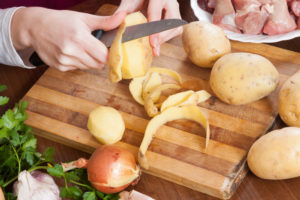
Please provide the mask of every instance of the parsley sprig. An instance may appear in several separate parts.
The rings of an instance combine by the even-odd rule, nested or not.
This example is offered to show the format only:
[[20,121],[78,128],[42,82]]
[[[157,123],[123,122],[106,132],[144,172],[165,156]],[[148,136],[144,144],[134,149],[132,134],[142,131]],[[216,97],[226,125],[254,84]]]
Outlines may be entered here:
[[[76,169],[66,172],[63,171],[62,165],[57,164],[53,166],[54,161],[53,157],[54,153],[54,148],[47,148],[43,154],[36,151],[37,145],[37,140],[33,134],[31,128],[24,123],[28,116],[25,111],[28,104],[25,100],[15,105],[14,109],[9,109],[0,117],[0,186],[3,189],[6,200],[16,200],[17,198],[11,191],[11,185],[17,179],[20,172],[26,170],[29,172],[42,169],[46,170],[52,176],[59,178],[64,178],[65,182],[65,187],[60,187],[60,197],[77,200],[81,199],[86,200],[95,200],[99,199],[108,200],[115,200],[119,199],[119,194],[105,194],[98,191],[90,185],[87,177],[87,173],[86,169]],[[5,104],[9,101],[9,97],[0,96],[0,106]],[[4,85],[0,85],[0,93],[8,88]]]
[[62,165],[58,164],[57,163],[54,167],[50,167],[46,170],[50,175],[59,178],[64,178],[65,182],[65,187],[61,187],[60,190],[60,197],[65,198],[77,200],[81,199],[86,200],[95,200],[99,199],[108,200],[115,200],[119,199],[119,195],[117,194],[105,194],[98,191],[94,188],[91,185],[88,180],[87,173],[86,169],[74,169],[70,171],[66,172],[63,171],[63,169]]
[[[13,110],[9,109],[1,116],[0,121],[0,185],[4,190],[5,195],[7,199],[14,199],[12,194],[6,191],[9,191],[5,188],[17,179],[18,175],[21,171],[26,170],[30,172],[35,170],[42,169],[47,169],[46,163],[52,163],[54,162],[53,158],[54,150],[53,148],[47,148],[43,154],[36,151],[37,140],[32,133],[32,128],[24,124],[24,121],[28,118],[25,110],[28,104],[26,101],[17,103]],[[0,96],[0,105],[4,105],[8,102],[9,98]],[[0,91],[4,91],[7,87],[2,85],[0,87]]]

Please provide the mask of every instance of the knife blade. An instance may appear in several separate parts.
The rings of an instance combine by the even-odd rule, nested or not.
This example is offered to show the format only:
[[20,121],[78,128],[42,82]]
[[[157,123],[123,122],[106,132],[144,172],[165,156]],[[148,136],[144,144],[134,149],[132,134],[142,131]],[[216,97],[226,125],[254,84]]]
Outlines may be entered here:
[[[123,32],[122,41],[123,43],[128,41],[147,36],[167,30],[181,26],[187,24],[187,22],[181,19],[168,19],[164,20],[156,21],[135,25],[126,27],[126,29],[124,33]],[[103,33],[99,38],[96,36],[100,33],[96,33],[101,30],[94,31],[93,34],[96,37],[103,42],[106,46],[106,47],[110,47],[117,32],[117,28],[113,30],[109,31]]]
[[[122,42],[126,42],[132,40],[150,35],[171,29],[187,24],[187,22],[181,19],[166,19],[164,20],[156,21],[135,25],[126,27],[126,29],[122,37]],[[108,31],[96,30],[91,33],[98,39],[105,44],[106,47],[110,47],[117,32],[118,28]],[[29,57],[29,62],[35,66],[43,65],[44,63],[39,57],[37,53],[35,52]]]

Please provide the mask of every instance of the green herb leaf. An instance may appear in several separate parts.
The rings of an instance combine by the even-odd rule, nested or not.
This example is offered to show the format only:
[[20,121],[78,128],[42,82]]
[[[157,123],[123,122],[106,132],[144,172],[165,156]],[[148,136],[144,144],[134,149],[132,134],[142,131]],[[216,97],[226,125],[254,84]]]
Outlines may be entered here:
[[117,194],[106,194],[106,196],[102,199],[105,200],[118,200],[119,199],[119,195]]
[[97,199],[96,196],[95,191],[91,192],[85,192],[83,195],[83,200],[96,200]]
[[70,180],[79,181],[80,179],[81,178],[77,175],[76,171],[72,171],[65,173],[65,176],[67,180],[68,181],[72,181]]
[[17,197],[12,194],[14,193],[6,192],[8,193],[4,192],[5,198],[7,200],[17,200]]
[[43,159],[44,157],[45,161],[50,163],[54,163],[53,154],[54,156],[55,150],[54,148],[50,148],[48,147],[43,154]]
[[15,122],[14,115],[13,111],[9,109],[9,111],[8,109],[2,117],[3,121],[4,125],[3,123],[4,127],[5,127],[9,129],[11,129],[15,126]]
[[29,147],[23,152],[22,152],[21,156],[22,160],[25,160],[31,167],[35,162],[35,149],[34,149],[30,147]]
[[11,139],[10,143],[15,147],[19,146],[21,143],[20,137],[19,133],[15,130],[12,130],[11,133]]
[[83,193],[81,189],[79,187],[75,186],[71,187],[68,188],[70,194],[71,194],[73,199],[80,199],[80,197],[81,197]]
[[105,196],[106,195],[99,191],[96,191],[96,195],[100,198],[103,199]]
[[69,198],[68,188],[62,187],[60,187],[60,197],[65,198]]
[[0,96],[0,106],[4,105],[8,103],[9,99],[8,97]]
[[63,167],[59,164],[57,164],[53,167],[49,167],[47,168],[47,172],[52,176],[54,176],[60,178],[64,176]]
[[3,128],[1,129],[0,130],[0,144],[2,144],[1,140],[2,141],[5,139],[9,140],[9,136],[7,128]]
[[29,148],[36,149],[37,139],[36,138],[32,138],[30,139],[23,144],[22,146],[22,150],[24,150],[24,151]]
[[0,85],[0,92],[2,92],[6,90],[7,88],[7,86],[5,85]]

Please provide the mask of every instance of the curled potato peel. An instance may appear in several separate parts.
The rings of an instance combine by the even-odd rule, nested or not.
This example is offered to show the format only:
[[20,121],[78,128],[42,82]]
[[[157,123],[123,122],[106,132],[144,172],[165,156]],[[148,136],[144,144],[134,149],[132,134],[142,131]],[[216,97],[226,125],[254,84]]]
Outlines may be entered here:
[[[152,73],[150,73],[148,79],[147,77],[145,81],[144,79],[143,86],[142,95],[143,99],[147,99],[146,98],[154,88],[159,87],[157,86],[162,85],[162,80],[160,74],[156,72]],[[157,102],[160,96],[160,93],[157,93],[157,95],[152,97],[154,102]]]
[[196,105],[208,99],[211,95],[207,92],[204,90],[202,90],[195,92],[191,90],[187,90],[189,91],[186,91],[174,94],[170,96],[162,103],[161,108],[161,112],[171,107],[177,106],[190,105]]
[[177,90],[181,88],[179,85],[175,84],[164,84],[159,86],[158,86],[150,92],[147,96],[145,100],[144,106],[146,111],[148,115],[148,116],[152,117],[158,114],[158,107],[155,106],[153,99],[155,97],[160,96],[161,92],[168,89],[177,89]]
[[168,109],[151,119],[147,125],[143,140],[140,147],[139,151],[138,160],[140,164],[143,168],[148,169],[149,165],[146,156],[146,152],[155,134],[161,125],[162,125],[170,121],[181,119],[185,119],[194,121],[199,123],[205,128],[206,132],[206,143],[205,148],[209,147],[208,146],[210,135],[209,123],[207,118],[199,107],[195,106],[190,106],[186,105],[188,106],[176,107],[172,107]]
[[[141,77],[137,77],[133,79],[132,80],[129,85],[129,89],[131,94],[133,97],[139,104],[144,105],[144,100],[145,102],[146,97],[150,92],[152,90],[157,86],[161,85],[162,83],[161,77],[157,77],[161,74],[166,75],[172,78],[178,82],[181,86],[182,80],[180,76],[177,72],[176,72],[172,70],[163,68],[153,67],[152,67],[145,76]],[[160,93],[155,93],[157,94],[156,96],[152,96],[155,103],[160,97]]]
[[160,74],[166,75],[173,78],[175,80],[181,85],[182,83],[182,79],[181,77],[176,71],[165,68],[153,67],[152,66],[149,70],[150,73],[152,73],[156,72]]

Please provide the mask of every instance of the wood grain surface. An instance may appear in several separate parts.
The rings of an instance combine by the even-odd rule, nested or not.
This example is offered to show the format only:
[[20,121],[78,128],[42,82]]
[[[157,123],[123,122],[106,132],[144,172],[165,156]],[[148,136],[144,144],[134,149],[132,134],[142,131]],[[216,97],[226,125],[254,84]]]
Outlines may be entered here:
[[[300,199],[300,194],[298,189],[300,185],[300,178],[280,181],[272,181],[262,180],[249,173],[235,194],[232,199]],[[147,194],[157,199],[215,199],[204,194],[191,190],[187,188],[161,179],[144,173],[139,183],[134,189]],[[11,100],[10,107],[23,96],[26,91],[35,81],[39,77],[43,70],[25,70],[11,67],[1,66],[0,71],[1,83],[7,84],[9,89],[5,94],[9,96]],[[73,160],[79,157],[87,157],[90,155],[78,150],[74,149],[46,139],[38,137],[38,150],[43,151],[47,146],[52,146],[56,148],[55,160],[58,162],[63,162]],[[99,0],[89,0],[73,8],[77,10],[85,12],[94,13],[100,5],[109,1]],[[183,0],[179,0],[182,14],[186,20],[193,20],[192,12],[189,7],[189,3]],[[298,39],[281,42],[278,46],[296,51],[300,51],[300,43]],[[279,118],[277,118],[272,129],[280,128],[285,126]],[[5,109],[1,106],[0,111],[2,114]]]
[[[280,81],[278,89],[266,98],[244,106],[233,106],[223,103],[214,97],[200,105],[209,117],[211,128],[211,140],[208,150],[204,151],[205,134],[202,128],[194,123],[181,120],[170,123],[159,130],[151,144],[149,150],[146,154],[149,160],[150,168],[145,172],[213,196],[226,199],[230,198],[243,179],[247,171],[246,164],[246,155],[253,142],[270,128],[277,115],[277,97],[280,86],[288,77],[299,69],[299,54],[289,51],[265,45],[256,45],[233,42],[234,51],[246,51],[260,54],[268,57],[277,68],[280,73]],[[108,67],[104,70],[76,71],[64,73],[53,69],[48,69],[26,95],[24,99],[29,102],[28,113],[29,117],[26,123],[34,128],[36,134],[43,137],[57,141],[70,146],[90,153],[100,145],[91,135],[86,128],[87,117],[90,111],[100,105],[112,106],[121,112],[125,121],[126,129],[123,139],[117,145],[125,147],[136,155],[149,119],[143,108],[134,101],[128,90],[128,80],[116,84],[110,83],[108,76]],[[182,86],[186,89],[191,89],[195,90],[206,89],[211,92],[208,82],[210,73],[210,69],[199,68],[191,63],[182,47],[181,38],[179,37],[163,45],[161,49],[161,55],[153,60],[153,65],[172,69],[180,73],[184,81]],[[100,10],[100,14],[106,13],[112,7],[108,5]]]

